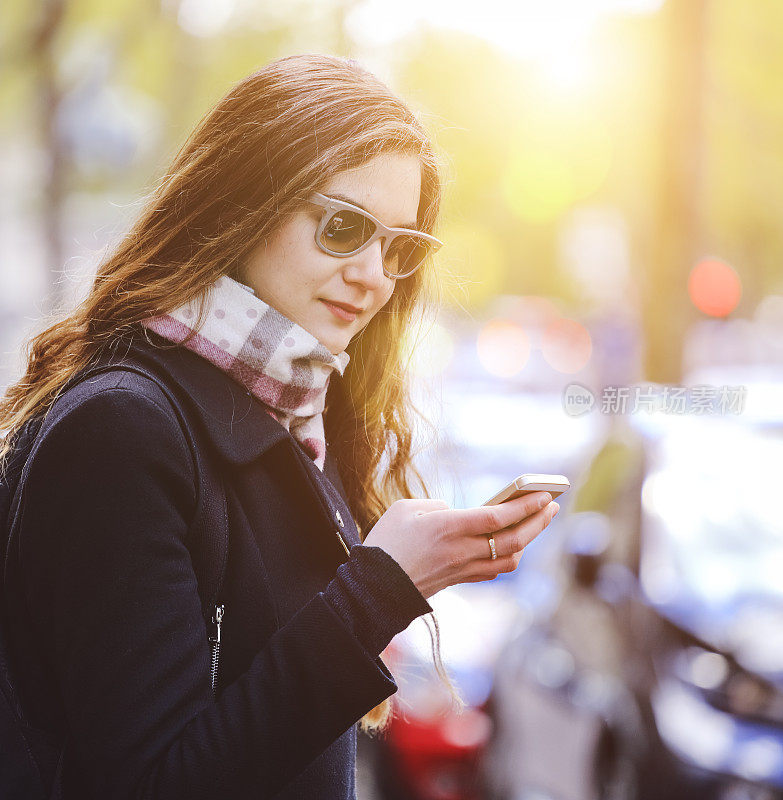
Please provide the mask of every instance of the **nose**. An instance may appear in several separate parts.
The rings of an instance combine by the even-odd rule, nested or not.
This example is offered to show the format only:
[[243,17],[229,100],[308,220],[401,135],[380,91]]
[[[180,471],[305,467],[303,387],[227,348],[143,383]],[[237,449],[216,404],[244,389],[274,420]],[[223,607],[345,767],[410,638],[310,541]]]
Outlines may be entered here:
[[381,288],[390,280],[383,271],[382,240],[378,239],[367,248],[349,259],[344,271],[345,281],[358,283],[370,290],[376,290]]

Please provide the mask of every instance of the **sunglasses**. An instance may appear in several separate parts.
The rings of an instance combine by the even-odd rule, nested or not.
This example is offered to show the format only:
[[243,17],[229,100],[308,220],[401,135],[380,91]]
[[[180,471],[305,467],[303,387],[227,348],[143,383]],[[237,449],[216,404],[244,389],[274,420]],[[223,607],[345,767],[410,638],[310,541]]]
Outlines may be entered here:
[[323,213],[315,235],[315,242],[322,251],[335,257],[347,257],[361,252],[378,239],[382,239],[382,257],[384,274],[391,278],[404,278],[416,271],[426,257],[437,251],[444,244],[433,236],[413,229],[403,228],[389,228],[369,213],[351,203],[313,192],[308,201],[323,208]]

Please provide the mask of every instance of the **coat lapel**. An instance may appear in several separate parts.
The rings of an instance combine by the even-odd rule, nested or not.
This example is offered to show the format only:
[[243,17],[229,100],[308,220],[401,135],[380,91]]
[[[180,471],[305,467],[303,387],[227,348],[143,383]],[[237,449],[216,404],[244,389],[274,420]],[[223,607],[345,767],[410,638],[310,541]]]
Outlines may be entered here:
[[133,337],[124,354],[112,360],[119,362],[127,355],[132,355],[165,371],[180,385],[206,436],[222,458],[231,464],[247,465],[276,446],[291,450],[303,481],[315,494],[324,521],[339,539],[344,561],[351,546],[360,543],[360,537],[347,502],[347,497],[328,443],[323,474],[292,435],[242,385],[210,362],[188,349],[172,344],[149,330],[148,335],[154,346],[139,337]]

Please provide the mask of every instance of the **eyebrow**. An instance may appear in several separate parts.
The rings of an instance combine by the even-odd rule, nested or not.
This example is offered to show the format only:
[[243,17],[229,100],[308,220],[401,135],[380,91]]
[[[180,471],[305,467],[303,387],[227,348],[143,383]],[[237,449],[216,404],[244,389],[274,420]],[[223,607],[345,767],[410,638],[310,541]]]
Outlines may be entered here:
[[[350,203],[365,211],[373,216],[377,216],[371,212],[355,200],[339,192],[323,192],[330,197]],[[391,227],[406,228],[416,230],[418,224],[416,221],[411,223],[403,224],[395,226],[388,226]]]

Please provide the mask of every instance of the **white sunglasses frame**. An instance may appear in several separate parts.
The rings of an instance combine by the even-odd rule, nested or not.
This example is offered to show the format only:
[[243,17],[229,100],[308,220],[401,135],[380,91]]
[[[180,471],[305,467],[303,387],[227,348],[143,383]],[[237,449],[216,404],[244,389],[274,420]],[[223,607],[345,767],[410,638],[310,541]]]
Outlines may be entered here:
[[[385,264],[386,255],[391,242],[400,235],[414,236],[426,240],[431,249],[427,256],[434,254],[444,244],[435,237],[415,229],[387,227],[371,214],[363,209],[349,202],[329,197],[318,192],[313,192],[307,200],[323,209],[323,213],[315,234],[315,241],[319,249],[331,256],[343,258],[355,255],[363,251],[379,238],[383,238],[382,249],[383,272],[386,276],[393,279],[405,278],[415,273],[425,261],[426,257],[410,272],[403,274],[394,274],[387,271]],[[328,223],[334,214],[341,210],[351,210],[369,219],[375,226],[375,230],[369,239],[353,251],[346,253],[337,253],[326,248],[321,241],[321,237]]]

